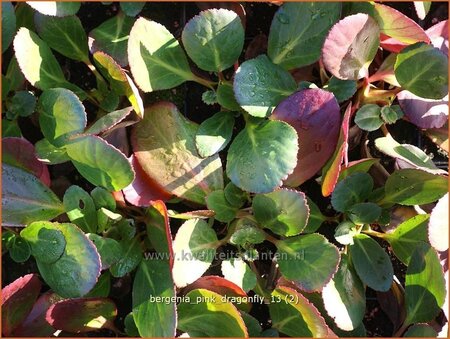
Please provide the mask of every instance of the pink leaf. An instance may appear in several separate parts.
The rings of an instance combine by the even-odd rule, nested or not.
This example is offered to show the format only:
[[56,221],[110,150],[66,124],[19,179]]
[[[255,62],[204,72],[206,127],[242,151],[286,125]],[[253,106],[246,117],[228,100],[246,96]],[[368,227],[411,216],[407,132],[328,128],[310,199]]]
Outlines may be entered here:
[[429,37],[433,46],[441,50],[444,54],[448,55],[448,49],[449,45],[448,38],[448,20],[445,20],[440,22],[426,30],[426,33]]

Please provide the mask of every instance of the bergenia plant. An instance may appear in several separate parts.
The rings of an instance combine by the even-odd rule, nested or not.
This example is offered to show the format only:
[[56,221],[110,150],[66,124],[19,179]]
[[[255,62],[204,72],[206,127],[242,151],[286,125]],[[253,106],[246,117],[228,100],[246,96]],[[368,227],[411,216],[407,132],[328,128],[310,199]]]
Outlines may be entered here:
[[71,336],[78,335],[148,337],[363,337],[367,336],[448,337],[448,297],[448,13],[445,3],[416,2],[387,5],[373,2],[205,3],[108,2],[100,3],[32,1],[2,4],[2,301],[2,335],[7,336]]

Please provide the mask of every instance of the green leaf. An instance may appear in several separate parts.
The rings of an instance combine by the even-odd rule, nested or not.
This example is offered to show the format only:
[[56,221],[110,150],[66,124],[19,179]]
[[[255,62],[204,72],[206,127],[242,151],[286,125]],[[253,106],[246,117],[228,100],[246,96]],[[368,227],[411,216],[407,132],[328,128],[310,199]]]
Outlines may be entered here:
[[359,225],[368,224],[376,222],[381,215],[382,209],[377,205],[368,201],[367,203],[358,203],[350,207],[347,212],[350,219],[353,223]]
[[208,90],[202,93],[202,101],[207,105],[213,105],[217,103],[217,96],[215,91],[213,90]]
[[85,190],[78,186],[72,184],[66,191],[63,198],[64,207],[70,221],[75,224],[79,227],[86,233],[95,233],[97,230],[97,214],[93,199],[91,197]]
[[2,53],[3,53],[7,50],[13,40],[16,29],[16,17],[13,5],[9,2],[2,2],[2,15],[1,19],[2,25],[2,39],[1,37]]
[[443,196],[447,192],[448,184],[448,178],[443,176],[434,175],[420,170],[412,169],[403,169],[396,171],[390,175],[386,182],[385,189],[385,196],[379,204],[384,203],[396,203],[408,206],[426,204],[436,201]]
[[225,186],[224,190],[225,198],[230,205],[235,207],[237,208],[241,208],[247,200],[247,194],[234,184],[230,182]]
[[374,131],[381,127],[383,121],[380,116],[381,112],[381,108],[375,104],[366,104],[359,109],[356,113],[355,119],[355,123],[362,129],[368,131]]
[[214,258],[218,244],[217,236],[214,230],[204,221],[200,219],[190,219],[183,223],[176,235],[173,243],[174,259],[174,264],[172,272],[174,281],[177,287],[183,287],[193,282],[201,276],[210,266]]
[[261,243],[265,240],[266,236],[265,234],[252,219],[244,218],[237,220],[235,224],[230,227],[236,227],[230,239],[230,243],[243,246],[244,248],[251,244],[257,244]]
[[206,196],[206,202],[207,208],[215,212],[215,217],[218,221],[226,223],[232,221],[236,216],[237,208],[229,204],[226,199],[223,190],[218,190],[213,192],[212,192]]
[[419,42],[405,48],[397,55],[397,59],[394,67],[396,79],[403,88],[422,98],[435,99],[440,99],[444,97],[448,94],[448,57],[438,49],[427,43]]
[[55,262],[50,264],[37,260],[37,266],[42,277],[54,292],[64,298],[74,298],[81,297],[88,293],[95,285],[100,274],[101,267],[101,263],[99,255],[94,245],[81,230],[74,225],[69,223],[45,223],[44,226],[49,229],[53,229],[62,232],[66,241],[66,245],[62,256]]
[[334,236],[335,236],[336,241],[340,243],[341,244],[346,245],[353,244],[353,237],[358,234],[357,228],[358,228],[353,222],[347,221],[343,221],[336,227]]
[[262,328],[258,320],[244,311],[241,311],[240,313],[245,323],[248,333],[249,338],[261,337],[265,337],[266,336],[260,334],[262,334]]
[[393,124],[403,117],[404,114],[399,105],[393,105],[391,106],[385,106],[381,108],[381,117],[385,123],[389,124]]
[[51,219],[63,213],[64,209],[63,205],[56,195],[38,179],[33,175],[21,169],[2,163],[2,225],[7,226],[25,225],[34,221]]
[[313,233],[319,229],[319,228],[326,219],[324,215],[321,212],[318,206],[308,197],[307,198],[307,204],[309,208],[309,216],[307,224],[303,230],[302,229],[302,233]]
[[17,91],[11,99],[11,101],[8,106],[8,110],[13,113],[17,116],[23,117],[27,117],[34,113],[36,105],[36,98],[32,92],[26,91]]
[[232,136],[234,124],[234,118],[232,114],[228,112],[218,112],[211,117],[205,120],[200,124],[195,137],[196,147],[200,156],[205,158],[213,155],[224,149],[230,141]]
[[96,209],[105,208],[111,211],[115,211],[116,207],[116,202],[113,196],[110,192],[105,189],[101,187],[95,187],[91,192],[90,194],[94,202],[95,206]]
[[357,85],[356,81],[352,80],[342,80],[332,76],[329,81],[325,89],[333,93],[339,103],[343,102],[351,98],[355,94],[357,89]]
[[294,92],[297,88],[297,84],[292,76],[280,66],[273,64],[266,55],[261,55],[254,59],[248,60],[241,64],[235,74],[233,86],[235,97],[240,106],[251,115],[257,117],[268,117],[279,103]]
[[111,275],[109,271],[104,271],[100,276],[96,284],[92,290],[84,297],[88,298],[105,298],[109,295],[111,287]]
[[32,254],[36,259],[38,261],[48,264],[54,263],[63,255],[66,245],[66,240],[63,233],[59,230],[55,228],[53,224],[49,222],[40,222],[33,222],[21,231],[21,235],[30,245]]
[[124,330],[126,334],[130,337],[137,337],[139,336],[139,332],[136,326],[134,319],[133,313],[131,312],[125,317],[124,322]]
[[279,286],[272,292],[271,297],[272,301],[269,305],[269,310],[272,321],[273,327],[285,334],[292,337],[327,337],[329,330],[324,320],[315,306],[311,303],[301,294],[295,290],[284,286]]
[[17,263],[22,263],[28,260],[31,254],[31,251],[29,243],[23,238],[19,236],[15,236],[12,240],[10,244],[9,253],[11,257],[11,259]]
[[48,44],[48,46],[65,56],[74,60],[86,63],[90,63],[89,59],[88,42],[86,34],[79,18],[75,16],[67,16],[61,18],[38,14],[35,17],[35,23],[38,35]]
[[45,15],[52,16],[62,17],[76,14],[81,6],[81,2],[68,2],[46,1],[28,1],[27,4],[37,11]]
[[363,234],[361,234],[354,236],[353,243],[349,248],[351,259],[356,271],[363,282],[364,283],[374,290],[384,292],[389,290],[393,281],[393,268],[389,256],[377,242],[368,236]]
[[133,284],[132,298],[133,306],[133,317],[141,337],[153,338],[154,337],[175,337],[177,322],[176,304],[173,302],[163,302],[155,301],[155,298],[171,299],[176,297],[175,289],[168,260],[161,260],[146,260],[142,261],[137,271]]
[[44,163],[49,164],[55,165],[56,164],[60,164],[66,162],[70,160],[64,147],[59,148],[53,145],[46,139],[43,139],[38,141],[35,145],[36,155],[39,160]]
[[273,192],[265,194],[259,194],[254,197],[252,207],[255,218],[262,227],[268,228],[276,234],[284,236],[292,236],[300,234],[307,224],[309,216],[309,209],[305,195],[299,191],[287,189],[280,189]]
[[229,280],[247,292],[255,287],[257,282],[257,278],[255,274],[244,260],[240,258],[233,258],[231,259],[222,261],[221,267],[221,271],[225,279]]
[[122,277],[134,270],[139,264],[142,260],[142,256],[143,257],[139,239],[136,237],[131,240],[123,238],[120,243],[122,250],[122,255],[118,262],[117,262],[110,267],[110,271],[113,277]]
[[394,232],[388,233],[384,237],[391,245],[395,255],[406,265],[408,265],[412,254],[417,245],[421,242],[426,242],[428,238],[427,232],[430,215],[426,214],[421,214],[409,219],[398,225]]
[[204,159],[198,155],[195,145],[195,136],[199,127],[181,115],[176,106],[167,102],[160,102],[146,109],[144,119],[135,125],[132,137],[134,154],[146,175],[153,179],[167,191],[179,197],[201,204],[205,204],[205,196],[212,191],[223,188],[223,180],[222,165],[218,154]]
[[191,72],[185,53],[175,38],[165,27],[160,24],[141,17],[135,23],[130,33],[128,45],[128,56],[131,70],[134,79],[140,88],[145,92],[150,92],[155,90],[168,89],[175,87],[186,81],[195,79],[195,75]]
[[446,284],[438,256],[435,250],[428,243],[422,242],[417,244],[414,251],[411,256],[406,274],[405,283],[405,293],[406,317],[405,324],[410,324],[418,322],[428,322],[433,320],[438,314],[444,303],[446,292]]
[[326,240],[327,239],[318,233],[311,234],[293,237],[284,240],[280,240],[275,243],[278,249],[277,255],[280,272],[286,279],[291,280],[301,289],[308,292],[311,292],[319,290],[328,283],[337,270],[340,258],[339,252],[337,248]]
[[308,65],[315,62],[319,59],[323,43],[328,32],[333,24],[339,19],[342,4],[338,3],[303,2],[305,3],[286,3],[278,9],[272,21],[268,41],[268,55],[273,62],[288,70]]
[[113,239],[109,238],[105,238],[95,234],[91,233],[87,234],[88,238],[93,242],[97,249],[101,258],[102,268],[100,269],[104,270],[107,269],[120,260],[122,256],[122,248],[119,242]]
[[339,175],[338,181],[340,181],[352,174],[358,172],[360,172],[367,173],[372,166],[376,163],[379,163],[380,159],[372,158],[365,158],[361,159],[349,162],[348,165],[343,168],[342,169]]
[[20,137],[22,136],[21,131],[16,120],[15,121],[11,121],[7,119],[2,119],[2,137]]
[[157,200],[152,202],[150,206],[146,212],[146,223],[147,235],[151,243],[155,250],[159,253],[168,256],[165,258],[169,259],[171,268],[173,267],[173,261],[174,259],[172,243],[172,236],[170,227],[168,214],[166,206],[161,200]]
[[62,88],[55,88],[44,91],[40,97],[38,102],[39,120],[42,132],[47,140],[52,144],[57,147],[63,146],[67,143],[70,136],[83,132],[87,122],[87,118],[84,106],[75,94],[69,90]]
[[120,2],[120,6],[121,8],[127,16],[134,17],[139,14],[142,10],[146,3],[147,2]]
[[119,65],[124,67],[128,65],[127,46],[130,32],[136,19],[133,18],[120,13],[115,16],[105,21],[89,33],[90,45],[90,50],[92,54],[98,51],[104,52],[112,57]]
[[233,89],[233,86],[230,82],[222,81],[218,85],[216,93],[218,103],[224,108],[228,110],[234,111],[238,111],[241,109],[237,101],[236,100]]
[[80,173],[84,177],[90,182],[95,185],[101,186],[111,191],[117,191],[129,185],[134,180],[134,172],[126,157],[117,149],[109,144],[104,139],[94,136],[84,136],[76,139],[66,145],[67,153],[74,165]]
[[86,130],[86,134],[91,134],[95,135],[106,132],[106,131],[110,131],[118,124],[130,114],[132,110],[132,107],[128,107],[123,109],[114,111],[109,113],[105,115],[100,118]]
[[375,144],[376,148],[382,152],[387,155],[405,162],[410,165],[414,166],[414,167],[433,174],[446,174],[447,172],[438,168],[430,157],[424,151],[417,147],[412,145],[406,144],[400,144],[390,135],[375,139]]
[[361,324],[364,317],[366,305],[365,288],[354,269],[351,265],[347,255],[342,254],[339,269],[329,283],[322,289],[322,296],[325,308],[329,316],[333,318],[337,326],[344,331],[351,331],[355,329]]
[[232,66],[238,59],[244,44],[244,28],[240,18],[234,11],[221,8],[219,9],[209,9],[201,12],[187,23],[183,30],[182,35],[183,46],[191,59],[196,63],[199,68],[208,71],[220,72]]
[[331,201],[332,205],[335,210],[340,212],[344,212],[350,209],[354,204],[362,202],[367,198],[368,198],[373,188],[373,180],[371,176],[366,173],[357,172],[350,175],[339,182],[336,186],[333,192]]
[[[186,294],[186,298],[189,298],[190,302],[183,301],[178,306],[178,329],[191,335],[195,333],[201,333],[201,336],[212,337],[248,337],[246,326],[239,312],[231,303],[222,301],[222,296],[214,292],[203,289],[195,289]],[[216,325],[220,323],[220,327]]]
[[227,175],[234,184],[245,191],[257,193],[265,193],[270,192],[281,185],[283,180],[292,172],[296,165],[298,148],[297,134],[294,128],[286,123],[279,121],[269,121],[265,120],[261,121],[250,119],[247,123],[244,130],[239,133],[230,146],[227,157]]
[[[420,337],[429,338],[434,338],[438,336],[438,334],[435,329],[431,326],[427,324],[414,324],[414,325],[408,328],[408,329],[403,336],[404,337],[411,337],[416,338]],[[422,3],[420,2],[414,2],[415,4],[418,3]]]

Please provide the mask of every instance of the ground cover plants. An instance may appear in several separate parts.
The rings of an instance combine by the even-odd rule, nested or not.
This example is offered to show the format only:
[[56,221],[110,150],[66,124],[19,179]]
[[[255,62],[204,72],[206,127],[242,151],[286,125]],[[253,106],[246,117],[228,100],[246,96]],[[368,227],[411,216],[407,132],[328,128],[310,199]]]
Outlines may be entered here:
[[448,335],[448,137],[448,16],[446,3],[415,2],[401,4],[304,2],[300,3],[122,3],[36,2],[2,3],[2,334],[6,336],[257,337],[364,337],[379,336],[432,337]]

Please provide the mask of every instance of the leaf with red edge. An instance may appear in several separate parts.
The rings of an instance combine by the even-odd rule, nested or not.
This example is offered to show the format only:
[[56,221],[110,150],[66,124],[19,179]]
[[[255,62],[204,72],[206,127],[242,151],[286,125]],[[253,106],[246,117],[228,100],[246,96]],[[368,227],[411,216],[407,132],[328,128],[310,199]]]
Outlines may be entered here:
[[[109,113],[105,115],[100,118],[85,131],[84,133],[97,135],[109,131],[111,131],[119,126],[123,126],[123,124],[117,125],[122,122],[131,112],[133,109],[131,106],[126,108],[114,111]],[[127,123],[131,124],[135,122],[128,121]]]
[[41,287],[41,283],[37,274],[29,274],[17,279],[13,282],[2,289],[2,305],[1,320],[2,334],[9,337],[16,327],[17,328],[30,312],[39,294]]
[[51,306],[50,307],[46,314],[46,320],[56,329],[74,333],[83,333],[98,330],[96,329],[105,328],[114,329],[113,321],[117,315],[117,310],[116,306],[112,300],[105,298],[81,298],[77,299],[70,299],[61,301]]
[[279,104],[273,112],[270,119],[281,120],[293,126],[298,135],[298,139],[299,149],[297,154],[298,162],[293,172],[284,182],[285,185],[296,187],[312,177],[320,170],[333,153],[337,143],[339,133],[340,111],[338,103],[332,93],[321,89],[306,89],[297,92],[287,98]]
[[438,202],[433,209],[429,220],[428,233],[428,238],[431,244],[436,250],[441,251],[447,251],[449,247],[448,235],[449,231],[449,225],[448,196],[447,192]]
[[215,212],[212,210],[198,210],[179,213],[173,210],[168,210],[168,214],[170,218],[187,220],[192,219],[198,218],[199,219],[206,219],[211,218],[215,216]]
[[379,28],[376,22],[369,15],[360,13],[354,15],[348,16],[341,20],[333,26],[329,32],[322,49],[322,57],[325,68],[336,77],[343,80],[357,80],[368,76],[368,68],[374,58],[379,46]]
[[442,52],[448,56],[449,43],[448,40],[448,20],[445,20],[440,22],[426,30],[426,33],[430,39],[433,46],[437,48]]
[[21,168],[33,174],[38,178],[47,186],[50,186],[50,175],[47,166],[37,159],[34,146],[28,141],[26,139],[13,137],[2,138],[2,161],[13,166]]
[[195,144],[195,137],[198,127],[195,123],[185,118],[174,104],[167,102],[159,102],[145,109],[145,116],[143,120],[134,126],[131,138],[135,157],[141,166],[144,172],[167,191],[181,198],[201,204],[205,204],[205,198],[207,194],[215,190],[223,188],[223,173],[221,160],[217,154],[203,159],[198,154]]
[[153,179],[146,174],[134,155],[131,155],[128,159],[134,169],[135,173],[135,178],[132,183],[123,189],[122,191],[126,200],[133,205],[142,207],[143,206],[150,206],[152,200],[161,200],[166,201],[170,199],[172,195],[164,190],[164,188]]
[[388,36],[382,33],[380,35],[380,47],[381,47],[386,50],[394,53],[398,53],[403,49],[409,45]]
[[397,97],[399,104],[407,119],[418,127],[423,129],[434,128],[440,128],[448,121],[448,95],[443,98],[438,100],[421,98],[408,91],[404,90],[397,94]]
[[247,295],[245,291],[240,287],[234,283],[222,277],[218,276],[205,276],[201,277],[186,287],[183,291],[184,295],[195,289],[205,289],[226,297],[238,308],[246,312],[249,312],[251,308],[251,303],[246,301]]
[[157,252],[166,254],[169,261],[169,265],[171,270],[173,267],[173,259],[174,257],[172,245],[172,239],[168,215],[166,206],[162,200],[158,200],[156,201],[152,201],[150,206],[146,212],[145,220],[147,227],[147,234],[151,243]]
[[335,151],[333,155],[323,169],[322,182],[322,195],[326,197],[330,195],[333,191],[338,181],[341,170],[342,162],[344,161],[345,166],[348,167],[347,151],[348,153],[348,144],[349,128],[350,120],[352,113],[352,108],[350,103],[345,112],[341,128],[341,130],[338,142],[338,146]]
[[380,161],[380,159],[372,158],[363,158],[365,159],[361,159],[349,162],[346,166],[342,167],[338,180],[339,181],[356,172],[360,172],[367,173],[372,166]]
[[62,298],[53,292],[49,291],[40,296],[34,305],[31,311],[27,317],[15,331],[14,329],[13,336],[16,337],[51,337],[56,330],[47,322],[46,318],[46,314],[50,306],[62,300]]

